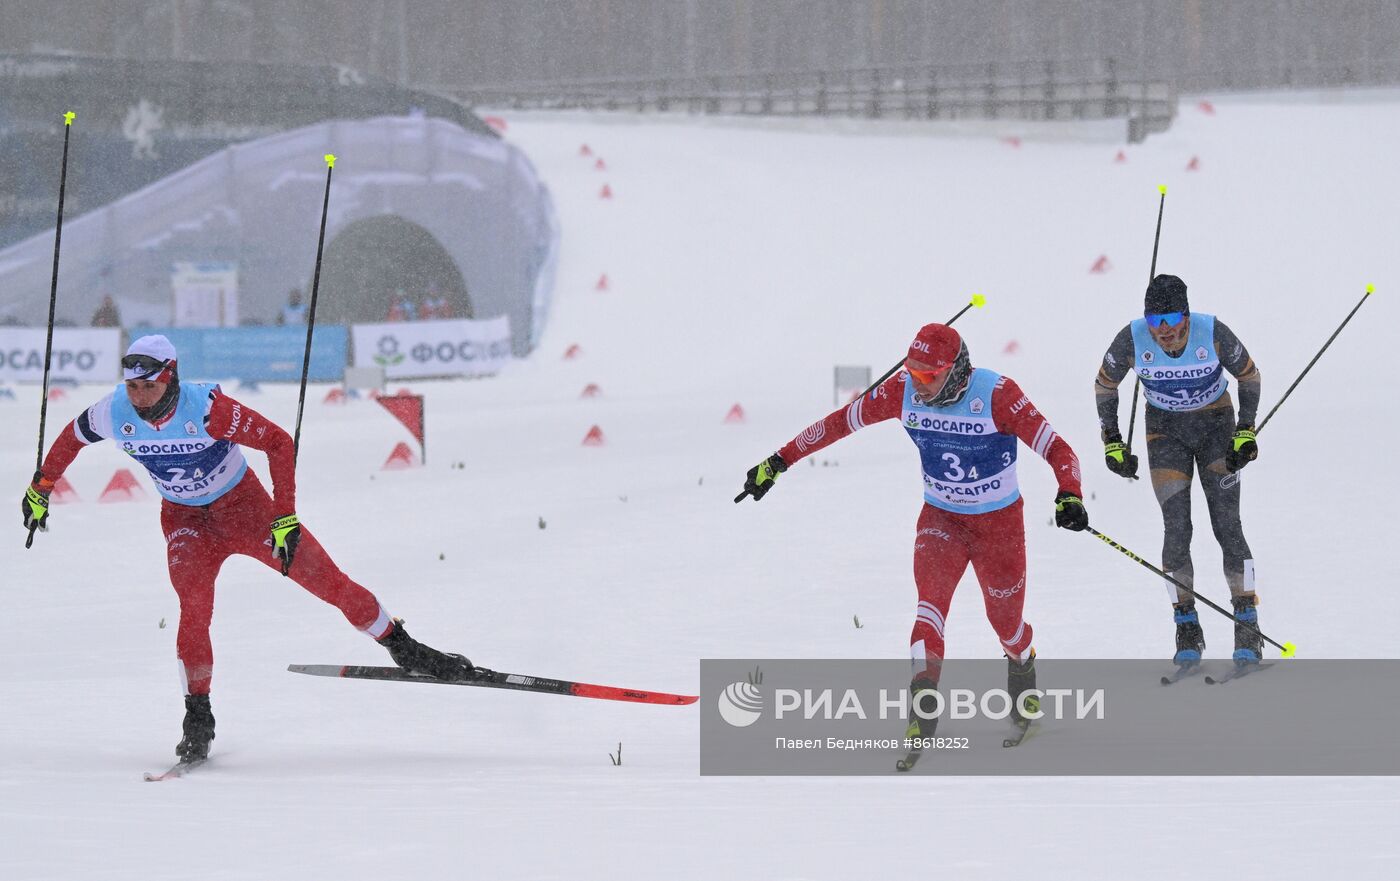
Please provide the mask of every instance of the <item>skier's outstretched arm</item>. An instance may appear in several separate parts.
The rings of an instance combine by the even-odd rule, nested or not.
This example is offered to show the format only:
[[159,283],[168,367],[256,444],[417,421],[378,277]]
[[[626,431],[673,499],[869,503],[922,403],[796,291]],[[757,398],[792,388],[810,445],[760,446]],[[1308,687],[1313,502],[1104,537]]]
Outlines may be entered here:
[[112,437],[110,410],[113,395],[108,395],[82,413],[59,432],[21,501],[24,528],[46,531],[50,495],[57,483],[82,449],[92,444]]
[[780,450],[749,470],[743,491],[735,500],[736,504],[748,495],[759,501],[771,488],[777,476],[798,461],[871,424],[899,417],[902,409],[904,373],[899,371],[869,393],[838,409],[810,426],[783,446]]

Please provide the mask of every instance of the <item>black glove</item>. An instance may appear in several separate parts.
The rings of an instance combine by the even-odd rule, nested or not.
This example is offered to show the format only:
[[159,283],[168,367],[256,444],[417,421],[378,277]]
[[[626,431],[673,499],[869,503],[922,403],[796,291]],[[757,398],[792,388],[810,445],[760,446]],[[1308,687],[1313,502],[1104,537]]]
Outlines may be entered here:
[[1249,462],[1255,460],[1258,456],[1258,449],[1256,439],[1257,433],[1253,425],[1240,424],[1232,436],[1231,446],[1226,456],[1226,467],[1229,472],[1236,472],[1240,470]]
[[297,515],[293,513],[274,520],[270,527],[273,539],[273,557],[280,561],[282,574],[286,577],[292,564],[301,535],[301,529]]
[[21,501],[21,508],[24,528],[32,533],[34,530],[47,531],[47,520],[49,504],[49,498],[53,488],[53,483],[45,479],[41,472],[36,472],[34,478]]
[[1055,522],[1058,527],[1068,529],[1072,531],[1082,531],[1088,528],[1089,520],[1081,497],[1069,492],[1060,492],[1055,499]]
[[1132,454],[1129,446],[1123,443],[1120,435],[1115,434],[1107,437],[1104,450],[1106,465],[1110,471],[1125,478],[1137,479],[1138,463],[1138,457]]
[[775,453],[748,471],[743,491],[733,500],[738,503],[751,494],[755,501],[761,500],[772,487],[778,475],[786,471],[788,467],[781,457]]

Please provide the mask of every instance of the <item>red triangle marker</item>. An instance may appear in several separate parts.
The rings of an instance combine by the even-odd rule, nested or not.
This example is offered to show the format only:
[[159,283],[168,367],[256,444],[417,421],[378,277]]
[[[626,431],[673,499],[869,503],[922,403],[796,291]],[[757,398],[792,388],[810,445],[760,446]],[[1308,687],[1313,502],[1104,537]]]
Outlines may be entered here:
[[604,184],[599,194],[600,199],[613,199],[613,194],[609,185],[608,184]]
[[1192,156],[1186,167],[1186,171],[1198,171],[1200,168],[1199,158],[1196,156]]
[[593,152],[587,143],[581,145],[579,151],[579,155],[585,157],[593,155]]
[[609,280],[607,274],[603,272],[600,276],[595,286],[595,290],[600,291],[605,291],[609,290]]
[[66,477],[60,477],[53,487],[50,496],[50,504],[60,504],[75,503],[81,501],[75,490]]
[[603,171],[607,170],[607,166],[603,158],[599,157],[594,164],[594,168],[599,171]]
[[333,387],[328,391],[323,400],[323,404],[344,404],[347,400],[347,396],[344,390],[337,387]]
[[581,445],[588,446],[603,446],[605,442],[604,436],[599,426],[593,425],[590,429],[583,440]]
[[579,398],[595,398],[601,396],[601,389],[597,384],[589,383],[582,391]]
[[743,423],[745,420],[745,412],[739,403],[735,403],[730,409],[727,414],[724,421],[731,424],[736,423]]
[[1108,272],[1113,267],[1106,255],[1101,255],[1093,264],[1089,271],[1090,273],[1101,274]]
[[124,468],[118,470],[113,476],[98,499],[99,503],[108,503],[134,501],[143,497],[144,493],[132,472]]
[[1127,160],[1126,153],[1122,150],[1118,150],[1114,162],[1117,163],[1125,163]]
[[581,353],[581,347],[577,344],[571,344],[565,351],[563,355],[563,359],[570,360],[577,358]]
[[400,470],[414,467],[418,464],[415,456],[406,443],[401,441],[393,449],[381,470]]

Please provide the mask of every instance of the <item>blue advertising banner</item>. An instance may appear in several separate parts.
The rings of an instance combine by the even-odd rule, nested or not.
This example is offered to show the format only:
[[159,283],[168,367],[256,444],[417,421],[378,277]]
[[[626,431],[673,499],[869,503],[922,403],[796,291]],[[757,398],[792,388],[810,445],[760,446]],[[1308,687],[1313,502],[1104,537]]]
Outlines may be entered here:
[[[141,328],[128,331],[134,337],[150,333],[164,334],[177,349],[181,378],[193,381],[215,381],[233,378],[245,381],[300,381],[307,332],[304,326],[269,327],[201,328]],[[345,326],[317,326],[313,335],[309,372],[310,381],[340,381],[348,358],[348,334]]]

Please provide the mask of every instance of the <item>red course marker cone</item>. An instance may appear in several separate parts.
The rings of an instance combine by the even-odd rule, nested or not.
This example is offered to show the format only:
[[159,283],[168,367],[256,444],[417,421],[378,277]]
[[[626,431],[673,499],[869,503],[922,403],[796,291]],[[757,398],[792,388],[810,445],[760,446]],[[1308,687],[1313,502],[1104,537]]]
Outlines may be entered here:
[[1110,270],[1112,265],[1106,255],[1101,255],[1093,264],[1088,272],[1092,273],[1099,274],[1105,273]]
[[595,286],[595,290],[600,291],[604,291],[609,290],[609,282],[607,274],[603,272],[600,276]]
[[1120,149],[1117,153],[1114,162],[1117,163],[1124,163],[1128,160],[1124,151]]
[[1003,354],[1015,354],[1020,350],[1019,342],[1013,339],[1007,343],[1003,350]]
[[492,115],[487,115],[480,118],[484,123],[496,130],[504,133],[508,128],[507,122],[503,117]]
[[594,164],[594,168],[599,171],[603,171],[607,170],[607,166],[603,158],[599,157]]
[[582,391],[579,398],[593,398],[601,396],[601,389],[596,383],[589,383]]
[[62,400],[67,397],[66,391],[60,387],[54,387],[49,390],[48,395],[48,400],[53,401]]
[[743,409],[739,403],[735,403],[728,412],[725,418],[725,423],[743,423],[745,420],[745,414]]
[[1196,155],[1192,157],[1186,166],[1186,171],[1198,171],[1200,167],[1199,159]]
[[613,199],[613,194],[609,185],[605,183],[602,188],[599,194],[600,199]]
[[323,404],[344,404],[347,400],[347,396],[343,389],[337,387],[333,387],[328,391],[323,400]]
[[108,503],[134,501],[144,496],[139,483],[130,471],[124,468],[118,470],[113,476],[98,499],[99,503]]
[[563,355],[563,359],[570,360],[577,358],[581,353],[581,347],[577,344],[571,344],[565,351]]
[[400,441],[394,448],[380,470],[400,470],[415,467],[418,463],[412,451],[405,442]]
[[73,503],[81,501],[73,487],[66,477],[60,477],[53,488],[50,495],[50,504],[60,504]]
[[599,426],[593,425],[588,432],[582,442],[583,446],[602,446],[605,442],[604,436]]
[[593,152],[587,143],[581,145],[579,151],[579,155],[585,157],[593,155]]
[[1212,103],[1208,100],[1201,100],[1197,106],[1200,111],[1208,115],[1215,115],[1215,109]]

